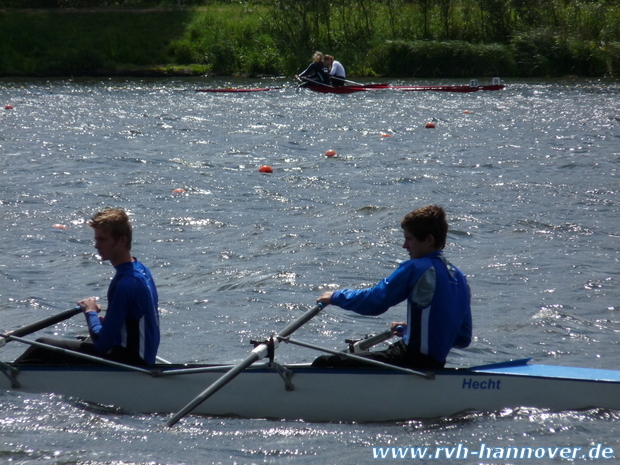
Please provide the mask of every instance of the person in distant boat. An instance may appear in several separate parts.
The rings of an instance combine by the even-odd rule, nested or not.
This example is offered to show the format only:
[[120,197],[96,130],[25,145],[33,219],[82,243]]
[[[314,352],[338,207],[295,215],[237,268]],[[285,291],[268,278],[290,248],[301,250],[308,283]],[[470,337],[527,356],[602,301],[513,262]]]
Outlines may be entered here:
[[[91,339],[84,341],[77,340],[48,338],[41,338],[36,341],[54,346],[133,365],[151,365],[155,363],[160,337],[158,303],[158,293],[150,270],[131,255],[132,229],[129,219],[125,211],[118,209],[107,209],[95,214],[89,223],[94,231],[95,248],[103,261],[109,260],[117,271],[108,288],[108,309],[104,318],[99,316],[101,308],[94,296],[77,302],[85,315]],[[32,346],[14,362],[19,363],[76,363],[84,360],[77,357],[62,354],[39,347]]]
[[330,78],[329,71],[325,65],[323,54],[317,51],[313,56],[313,61],[304,71],[295,77],[304,81],[306,81],[300,85],[305,86],[330,85]]
[[[446,242],[448,227],[445,210],[438,206],[425,206],[406,215],[401,223],[404,234],[403,248],[408,251],[410,259],[404,262],[389,276],[371,288],[356,290],[346,289],[323,293],[316,301],[325,305],[332,304],[363,315],[379,315],[401,302],[407,300],[407,322],[394,322],[391,326],[392,331],[403,338],[386,350],[359,352],[358,355],[398,366],[421,370],[443,369],[448,354],[452,348],[465,348],[470,344],[472,336],[471,296],[466,277],[444,257],[443,252]],[[326,355],[316,359],[312,365],[321,367],[334,366],[364,366],[363,362],[338,355]]]
[[324,55],[324,63],[329,70],[330,78],[331,85],[335,87],[341,86],[345,85],[346,78],[346,74],[345,70],[343,66],[339,61],[335,60],[333,56],[329,55]]

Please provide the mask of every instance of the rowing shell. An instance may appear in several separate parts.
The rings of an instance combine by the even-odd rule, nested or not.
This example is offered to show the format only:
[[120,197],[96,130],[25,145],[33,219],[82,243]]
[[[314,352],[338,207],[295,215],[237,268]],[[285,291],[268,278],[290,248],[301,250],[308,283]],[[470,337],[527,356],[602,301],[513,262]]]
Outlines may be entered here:
[[[194,414],[251,418],[272,418],[294,420],[360,422],[393,421],[434,417],[448,417],[467,412],[493,412],[507,408],[526,407],[549,409],[555,411],[595,408],[620,409],[620,371],[610,370],[529,364],[527,359],[513,362],[468,368],[440,370],[426,377],[378,368],[315,368],[307,364],[280,365],[266,364],[249,368],[195,409]],[[232,366],[157,365],[149,375],[126,368],[93,365],[67,366],[5,365],[5,376],[0,376],[0,389],[34,393],[53,393],[101,405],[117,407],[130,412],[151,413],[174,413],[229,370]],[[19,368],[10,380],[6,367]]]
[[467,93],[481,91],[497,91],[505,88],[505,85],[495,85],[477,86],[463,85],[441,86],[392,86],[384,84],[367,86],[343,86],[339,87],[325,86],[309,86],[304,88],[321,93],[348,94],[356,92],[375,90],[417,91],[429,91],[450,92]]
[[[390,88],[389,84],[369,84],[367,85],[356,85],[335,87],[327,85],[307,87],[318,92],[331,93],[340,93],[344,94],[373,89],[381,89]],[[250,88],[237,88],[228,87],[224,88],[212,88],[196,89],[197,92],[222,93],[234,93],[255,92],[259,92],[282,89],[283,87]],[[305,88],[307,86],[300,86],[301,88]]]
[[[478,86],[466,85],[425,86],[392,86],[388,84],[369,84],[365,85],[349,85],[336,87],[328,85],[316,85],[300,86],[300,88],[308,89],[319,93],[342,94],[349,94],[359,92],[377,90],[416,91],[427,91],[450,92],[467,93],[481,91],[496,91],[506,88],[503,84]],[[196,89],[197,92],[226,93],[260,92],[279,89],[284,87],[269,87],[265,88],[214,88]]]

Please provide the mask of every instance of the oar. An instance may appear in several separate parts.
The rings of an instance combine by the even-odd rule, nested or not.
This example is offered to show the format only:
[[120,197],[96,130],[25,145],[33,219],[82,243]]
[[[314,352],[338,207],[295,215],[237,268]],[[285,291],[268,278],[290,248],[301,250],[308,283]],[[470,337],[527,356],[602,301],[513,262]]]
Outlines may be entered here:
[[[300,82],[303,81],[302,83],[303,85],[303,82],[308,82],[322,86],[328,87],[330,88],[334,88],[334,86],[310,79],[303,77],[304,78],[297,77],[297,78]],[[298,86],[299,87],[302,85]]]
[[256,92],[274,90],[281,89],[284,87],[269,87],[267,88],[227,88],[205,89],[196,89],[196,92],[201,92],[224,93],[232,93],[236,92],[240,93],[247,92]]
[[6,342],[11,340],[11,336],[22,337],[30,334],[68,319],[82,311],[81,307],[77,306],[74,308],[25,326],[9,332],[4,335],[4,337],[0,337],[0,347],[6,344]]
[[367,85],[360,83],[356,82],[341,78],[335,77],[335,78],[347,83],[353,84],[353,85],[365,87]]
[[389,364],[376,360],[355,355],[351,353],[343,352],[307,343],[291,339],[287,337],[279,337],[278,339],[283,342],[328,353],[334,355],[339,355],[367,364],[376,366],[387,369],[399,371],[430,379],[434,379],[434,373],[430,372],[427,373]]
[[[356,86],[366,87],[367,85],[353,81],[352,81],[342,78],[334,76],[337,79],[344,82],[352,84]],[[330,87],[335,87],[333,86],[309,79],[305,78],[301,79],[303,78],[297,78],[301,81],[302,80],[313,83]]]
[[[251,365],[258,360],[264,358],[268,352],[268,347],[267,343],[262,343],[253,349],[249,356],[221,377],[211,385],[171,418],[166,424],[170,428],[187,414],[229,382]],[[276,341],[281,338],[285,338],[297,330],[317,314],[324,308],[324,304],[320,303],[279,332],[275,339]]]
[[121,367],[148,374],[155,376],[159,376],[159,371],[146,369],[114,361],[68,349],[26,339],[12,335],[11,336],[5,335],[0,335],[2,337],[6,337],[10,340],[12,339],[33,346],[43,348],[47,350],[62,354],[79,358],[98,363]]
[[387,340],[393,337],[394,335],[393,331],[390,329],[383,332],[373,336],[368,337],[364,339],[356,341],[344,340],[349,343],[349,347],[343,352],[356,353],[368,350],[369,348]]

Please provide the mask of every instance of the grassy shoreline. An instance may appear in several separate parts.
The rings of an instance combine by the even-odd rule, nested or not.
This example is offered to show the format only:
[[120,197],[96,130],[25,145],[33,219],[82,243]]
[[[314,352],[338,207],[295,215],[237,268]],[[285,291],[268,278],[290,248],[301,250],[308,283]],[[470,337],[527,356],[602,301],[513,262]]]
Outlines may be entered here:
[[[262,2],[218,3],[192,8],[160,8],[0,9],[0,77],[113,76],[267,76],[292,75],[304,69],[313,50],[318,49],[333,54],[344,63],[351,77],[462,78],[499,76],[506,77],[620,77],[620,38],[610,33],[605,41],[580,38],[537,27],[511,36],[501,42],[485,42],[446,38],[435,32],[434,38],[420,39],[391,23],[392,33],[379,19],[390,22],[388,11],[377,11],[368,28],[356,20],[362,30],[330,28],[330,24],[318,24],[307,30],[300,18],[312,26],[314,17],[323,17],[320,11],[305,11],[306,3],[269,0]],[[279,11],[273,8],[276,3],[284,5]],[[608,14],[620,14],[620,7]],[[285,9],[295,4],[295,11]]]

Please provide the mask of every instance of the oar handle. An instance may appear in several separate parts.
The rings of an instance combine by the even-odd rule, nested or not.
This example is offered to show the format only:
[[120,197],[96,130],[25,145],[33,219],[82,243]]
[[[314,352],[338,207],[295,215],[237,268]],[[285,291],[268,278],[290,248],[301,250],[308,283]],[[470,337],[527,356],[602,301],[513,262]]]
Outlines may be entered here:
[[10,332],[6,333],[7,336],[13,336],[22,337],[30,334],[68,319],[81,312],[82,312],[81,307],[77,306],[74,308],[52,316],[42,320],[22,327]]
[[389,329],[378,334],[355,342],[351,342],[348,352],[352,353],[356,353],[368,350],[369,348],[387,340],[395,336],[391,329]]

